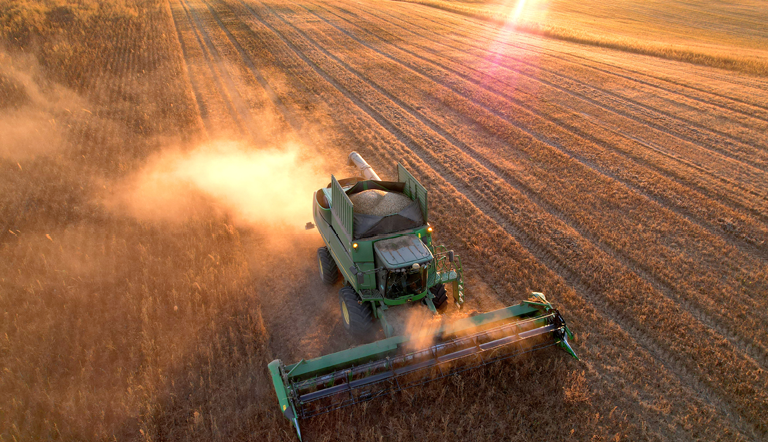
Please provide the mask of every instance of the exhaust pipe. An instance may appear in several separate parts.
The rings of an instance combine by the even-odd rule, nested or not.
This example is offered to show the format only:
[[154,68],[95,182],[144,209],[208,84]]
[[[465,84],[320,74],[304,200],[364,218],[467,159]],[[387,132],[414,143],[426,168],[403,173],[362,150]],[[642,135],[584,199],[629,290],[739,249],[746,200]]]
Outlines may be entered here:
[[357,152],[354,151],[349,154],[349,164],[357,167],[365,178],[368,180],[382,181],[373,169]]

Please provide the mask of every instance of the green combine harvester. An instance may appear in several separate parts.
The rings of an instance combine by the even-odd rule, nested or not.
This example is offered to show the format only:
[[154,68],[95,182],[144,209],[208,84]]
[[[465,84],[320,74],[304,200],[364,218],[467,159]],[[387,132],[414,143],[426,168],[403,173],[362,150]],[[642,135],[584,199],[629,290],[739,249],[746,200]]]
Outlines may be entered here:
[[[314,224],[308,223],[307,228],[317,227],[325,243],[318,251],[319,269],[322,282],[334,285],[341,274],[345,283],[339,292],[341,319],[347,331],[359,337],[367,336],[377,319],[385,334],[385,339],[317,358],[286,365],[278,359],[268,365],[281,410],[295,428],[301,440],[299,420],[372,399],[527,352],[558,344],[578,360],[568,342],[573,336],[559,312],[539,293],[532,293],[532,299],[506,308],[461,319],[426,333],[395,335],[395,327],[387,317],[389,311],[404,304],[419,302],[435,314],[444,309],[448,299],[446,286],[451,288],[454,304],[460,308],[464,301],[464,287],[460,257],[443,246],[432,244],[432,228],[428,223],[428,191],[399,163],[397,167],[398,182],[382,181],[358,153],[349,154],[350,163],[356,165],[363,176],[338,180],[332,176],[330,185],[315,192],[313,203]],[[356,210],[352,200],[371,190],[377,191],[375,196],[401,202],[395,213]]]

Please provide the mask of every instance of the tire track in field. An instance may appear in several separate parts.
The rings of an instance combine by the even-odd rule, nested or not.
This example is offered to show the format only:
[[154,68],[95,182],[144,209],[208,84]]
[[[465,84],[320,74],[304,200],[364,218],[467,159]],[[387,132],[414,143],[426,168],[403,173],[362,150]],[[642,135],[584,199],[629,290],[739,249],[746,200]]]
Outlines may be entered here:
[[[606,70],[597,68],[593,65],[571,60],[565,57],[571,56],[580,58],[584,60],[590,60],[585,57],[579,57],[573,54],[560,53],[528,42],[523,43],[518,40],[506,44],[522,49],[524,45],[527,51],[536,51],[539,56],[545,57],[561,61],[571,65],[606,74],[612,77],[625,79],[638,84],[648,85],[658,90],[668,91],[681,98],[703,104],[710,108],[719,108],[729,113],[740,113],[743,118],[737,119],[730,117],[731,125],[725,126],[725,131],[710,125],[704,125],[697,121],[662,111],[666,106],[656,106],[644,104],[637,102],[635,104],[643,106],[650,110],[661,113],[671,118],[678,119],[688,124],[720,135],[747,146],[756,144],[766,147],[766,137],[751,138],[753,134],[757,133],[756,130],[765,131],[765,125],[754,126],[750,124],[751,130],[745,124],[744,117],[754,121],[768,122],[765,118],[761,118],[754,115],[755,107],[749,112],[729,107],[710,103],[697,97],[693,97],[680,91],[674,91],[668,88],[663,89],[657,86],[629,76],[617,74]],[[696,110],[705,117],[708,117],[709,112],[681,102],[673,97],[667,98],[662,96],[661,98],[668,102],[686,106],[687,108]],[[731,131],[731,127],[739,126],[748,131],[745,135],[739,135]],[[614,95],[626,100],[635,101],[628,95],[619,92]],[[654,92],[643,92],[643,95],[652,96]],[[721,83],[725,83],[726,79],[717,79]],[[595,59],[594,63],[602,63]],[[757,90],[761,89],[751,85]],[[713,147],[718,148],[715,143]]]
[[[730,196],[721,192],[714,192],[719,193],[730,202],[745,210],[749,213],[768,219],[768,213],[759,212],[755,212],[754,208],[748,204],[740,203],[738,194]],[[753,189],[745,187],[742,185],[717,174],[715,174],[711,171],[704,169],[708,175],[719,181],[726,183],[730,186],[739,187],[749,194],[764,198],[763,196],[757,193]],[[662,169],[664,168],[658,169],[662,166],[655,166],[654,168],[666,176],[673,172]],[[415,34],[435,44],[444,45],[441,43],[433,40],[420,34]],[[571,107],[564,104],[558,104],[559,106],[570,107],[573,112],[579,112]],[[678,155],[670,154],[665,152],[666,155],[674,158],[678,158]],[[421,47],[421,49],[434,53],[432,50]],[[633,137],[629,137],[632,141],[637,142],[637,138]],[[528,76],[531,80],[536,81],[535,77]],[[675,177],[671,177],[669,178],[679,182],[679,179],[675,179]],[[646,126],[640,122],[636,122],[643,127]],[[620,134],[623,138],[627,138],[625,134]],[[682,184],[687,186],[691,186],[691,184]],[[696,166],[701,170],[701,166]],[[615,150],[612,146],[611,150]],[[625,152],[623,155],[627,155]]]
[[[718,92],[716,90],[706,89],[665,77],[655,76],[650,73],[634,70],[627,67],[576,54],[555,53],[542,47],[530,44],[534,49],[550,51],[545,55],[554,58],[619,78],[625,79],[676,95],[687,98],[705,105],[740,114],[745,117],[768,124],[768,106]],[[688,94],[661,84],[669,84],[689,91]],[[752,89],[761,91],[765,90],[763,86],[751,85]],[[591,64],[570,60],[566,56],[590,62]],[[728,83],[727,79],[709,79],[721,83]],[[636,75],[636,77],[619,73],[615,70],[621,71]],[[603,69],[594,65],[606,66],[611,69]],[[655,79],[655,83],[646,79]],[[690,95],[691,91],[698,95]]]
[[[645,106],[638,103],[635,107],[642,107],[646,113],[656,113],[665,117],[669,120],[676,120],[685,124],[675,124],[670,128],[638,117],[576,91],[578,89],[590,89],[618,101],[627,101],[628,99],[611,92],[547,68],[530,63],[520,58],[488,49],[450,36],[451,40],[458,44],[464,45],[493,55],[493,57],[482,57],[482,59],[503,69],[507,69],[579,99],[600,107],[607,111],[634,121],[639,124],[652,128],[663,134],[681,141],[685,141],[705,150],[718,154],[738,163],[747,169],[757,169],[763,172],[768,171],[768,158],[761,154],[761,150],[753,149],[750,144],[727,134],[718,134],[715,130],[672,115],[668,115],[662,111]],[[554,77],[564,79],[563,83],[573,82],[577,85],[567,89],[551,81],[524,72],[518,68],[510,67],[516,64],[521,64],[533,69],[546,72]],[[675,127],[685,126],[686,124],[722,137],[731,138],[731,142],[721,143],[708,137],[701,139],[691,135],[685,134]],[[736,151],[746,152],[752,156],[757,155],[762,158],[759,165],[753,164],[756,160],[741,157],[728,150],[718,149],[717,144],[727,144],[734,147]],[[462,48],[441,43],[422,35],[421,37],[438,44],[445,45],[457,51],[464,52]],[[497,59],[511,59],[514,63],[502,64]],[[399,20],[413,26],[423,28],[407,20],[398,17]],[[752,172],[758,176],[764,176],[758,172]],[[741,149],[735,144],[742,144]],[[465,35],[462,39],[470,39]],[[626,106],[628,110],[633,106]]]
[[[294,130],[299,136],[303,136],[303,126],[290,109],[285,105],[280,97],[261,72],[254,61],[259,59],[259,55],[257,49],[247,49],[242,46],[240,42],[232,33],[225,23],[220,12],[206,0],[206,4],[210,12],[223,32],[228,36],[230,42],[238,51],[244,63],[249,69],[251,73],[265,89],[275,105],[283,114],[287,121],[292,122],[291,125]],[[271,63],[286,72],[294,72],[291,68],[283,62],[280,57],[273,56],[268,60],[262,60],[262,65]],[[246,25],[241,21],[237,21],[246,31],[251,33],[252,41],[261,41],[261,36],[257,35]],[[313,93],[304,84],[301,84],[296,87],[298,88],[291,91],[292,93],[309,94]],[[263,51],[267,51],[265,47]]]
[[[761,157],[758,164],[754,156],[762,157],[760,149],[753,149],[751,143],[713,128],[707,127],[700,124],[645,105],[637,101],[594,86],[587,86],[591,89],[598,91],[598,95],[605,95],[611,98],[600,100],[590,97],[583,93],[566,89],[546,80],[541,80],[546,84],[571,96],[599,107],[614,114],[631,120],[637,123],[654,129],[670,137],[718,154],[733,161],[741,164],[744,169],[751,169],[750,175],[753,179],[763,177],[763,173],[768,171],[768,161]],[[679,128],[680,124],[674,124],[670,127],[655,123],[654,120],[678,120],[684,126],[689,126],[732,140],[726,144],[733,148],[728,150],[717,147],[718,140],[707,137],[700,139],[686,134]],[[621,108],[632,109],[633,104],[635,108],[643,109],[649,116],[645,118],[635,116]],[[733,151],[750,154],[750,158],[743,158]],[[561,74],[562,78],[577,82],[578,80]],[[618,103],[612,106],[604,103],[609,100]],[[653,118],[654,113],[662,116],[665,118]],[[744,148],[753,152],[746,153]],[[533,68],[533,64],[524,63]],[[760,196],[765,198],[765,194]]]
[[[609,67],[645,77],[672,84],[676,86],[694,91],[713,97],[731,102],[730,104],[725,104],[721,102],[716,102],[712,98],[705,99],[677,92],[673,89],[667,88],[635,77],[634,81],[643,84],[663,90],[678,94],[705,104],[736,112],[746,117],[768,123],[768,106],[749,102],[732,96],[728,96],[714,91],[701,88],[681,82],[661,77],[657,77],[650,74],[632,70],[625,67],[615,65],[597,60],[593,60],[595,63],[604,65]],[[583,65],[587,67],[622,78],[633,78],[633,77],[625,76],[609,70],[593,67],[595,66]],[[733,103],[745,106],[747,108],[735,107]],[[575,55],[570,56],[581,58],[587,58]]]
[[[465,145],[459,146],[461,142],[452,137],[435,123],[428,120],[423,115],[385,91],[374,84],[372,84],[370,80],[365,80],[390,100],[395,102],[402,108],[407,110],[412,116],[428,126],[442,137],[447,139],[456,146],[466,151],[471,149]],[[364,75],[356,71],[355,74],[363,79]],[[473,150],[469,155],[478,155],[480,154]],[[319,48],[324,51],[323,46],[319,44],[314,44]],[[495,170],[497,174],[502,174],[504,173],[497,170]],[[530,196],[535,197],[533,192],[531,191]],[[345,65],[347,70],[353,69]],[[336,60],[340,63],[344,63],[341,60]],[[525,185],[519,182],[519,185],[525,186]],[[561,219],[564,215],[560,214]],[[485,160],[490,161],[486,157]]]
[[[703,104],[718,107],[724,110],[737,112],[744,116],[768,123],[768,106],[751,102],[735,97],[669,79],[630,69],[625,66],[613,64],[573,53],[558,52],[552,49],[534,44],[527,41],[518,43],[536,49],[536,53],[564,61],[576,65],[602,72],[609,75],[629,80],[694,100]],[[601,69],[589,64],[570,60],[565,57],[571,57],[631,73],[647,78],[652,78],[662,83],[667,83],[704,94],[722,99],[732,103],[728,104],[716,103],[710,98],[705,99],[688,95],[674,89],[664,87],[638,78],[620,74],[612,70]],[[498,35],[498,27],[479,21],[466,20],[484,33],[491,31]],[[434,15],[422,14],[418,18],[437,24],[445,24],[434,20]],[[746,108],[733,108],[733,102],[746,106]],[[761,116],[756,115],[756,109]],[[507,45],[513,45],[509,41]],[[529,37],[525,40],[534,39]]]
[[[540,66],[532,64],[514,56],[496,52],[481,46],[464,41],[470,37],[464,36],[464,40],[454,37],[450,37],[455,43],[468,46],[484,52],[490,53],[498,57],[511,59],[518,63],[523,64],[531,68],[547,72],[553,76],[563,78],[574,82],[578,85],[612,96],[620,100],[626,100],[626,98],[605,90],[593,85],[581,82],[577,79],[564,75],[550,69]],[[655,125],[655,129],[668,135],[674,137],[684,137],[685,140],[704,149],[717,150],[717,146],[701,141],[697,141],[689,136],[684,134],[678,130],[670,129],[664,127],[660,125]],[[500,67],[512,70],[529,78],[546,82],[546,84],[559,90],[566,92],[555,83],[545,80],[534,75],[527,74],[518,69],[508,67],[492,59],[488,62],[494,64]],[[616,112],[622,113],[624,108],[631,109],[631,106],[621,106],[621,109],[605,104],[600,105],[611,109]],[[390,16],[410,25],[428,31],[423,27],[402,18]],[[721,154],[730,156],[737,161],[744,163],[744,161],[738,157],[734,157],[733,153],[720,151]],[[647,112],[664,112],[657,109],[652,108],[639,104],[639,106],[644,106]],[[417,34],[426,39],[438,44],[447,45],[423,35]],[[591,99],[583,94],[570,89],[570,92],[578,94],[582,98]],[[711,132],[716,130],[701,125],[700,129],[706,130]],[[638,117],[621,114],[627,118],[637,120]],[[454,46],[446,45],[450,48],[461,51],[462,48]],[[696,125],[699,123],[691,122],[685,119],[685,123],[692,125]],[[747,148],[751,147],[749,143],[739,140]],[[505,44],[520,49],[524,49],[513,45],[512,43],[506,42]],[[680,119],[682,118],[671,115],[666,115],[673,119]],[[650,125],[655,124],[649,120],[648,124],[637,121],[644,125]],[[730,135],[726,134],[722,136],[734,138]],[[425,20],[435,22],[426,17]],[[532,53],[538,56],[540,54]],[[485,60],[486,56],[481,58]]]
[[[547,202],[525,183],[507,173],[501,168],[495,165],[493,160],[461,141],[443,129],[436,123],[400,99],[394,96],[348,65],[343,66],[354,73],[378,92],[404,110],[413,118],[421,122],[455,147],[480,163],[488,170],[517,190],[542,209],[576,230],[581,236],[587,239],[600,250],[643,278],[674,302],[681,305],[703,323],[725,337],[738,349],[748,356],[757,360],[764,369],[768,368],[768,354],[763,345],[758,344],[758,348],[750,351],[740,334],[733,331],[741,328],[720,324],[702,309],[697,307],[690,301],[675,292],[672,284],[668,282],[664,283],[658,278],[652,277],[650,272],[640,263],[601,240],[587,229],[583,227],[571,216],[564,213]],[[546,145],[548,140],[536,137],[526,130],[520,129]],[[322,49],[322,43],[312,43]],[[308,41],[309,36],[302,34]],[[345,63],[337,59],[336,62]]]
[[[166,1],[163,6],[166,23],[167,28],[175,30],[175,34],[167,36],[167,41],[172,47],[170,52],[176,55],[175,59],[179,66],[179,73],[183,75],[187,82],[187,86],[184,87],[185,93],[183,94],[193,108],[192,112],[194,115],[194,126],[198,133],[203,135],[203,137],[207,137],[209,132],[202,117],[202,112],[199,106],[198,96],[200,85],[196,83],[192,84],[192,74],[187,60],[189,55],[185,43],[183,47],[182,34],[178,27],[172,6],[170,1]],[[190,90],[192,93],[191,97],[189,94]],[[182,54],[179,58],[177,54]]]
[[[552,143],[551,144],[548,140],[539,138],[539,140],[545,143],[547,143],[551,145]],[[397,62],[399,62],[399,60],[394,60]],[[374,47],[372,50],[376,50]],[[382,53],[379,51],[380,55]],[[387,56],[383,54],[382,54],[382,55]],[[493,111],[492,108],[491,111]],[[413,67],[412,65],[411,67]],[[454,87],[453,89],[455,89]],[[525,130],[524,128],[523,130]]]
[[[317,72],[330,82],[349,98],[353,100],[361,109],[367,113],[400,140],[407,143],[415,149],[421,150],[422,156],[425,155],[430,156],[413,142],[403,131],[380,114],[367,104],[362,102],[354,96],[351,92],[334,80],[326,73],[323,71]],[[658,356],[663,359],[666,360],[668,365],[674,366],[684,379],[686,379],[687,371],[684,364],[676,360],[673,362],[670,357],[665,357],[659,354]],[[311,61],[292,44],[283,37],[284,42],[290,46],[302,59],[315,69],[319,69],[320,68]],[[723,404],[723,407],[730,407],[726,403],[721,400],[713,390],[709,390],[708,396],[717,396],[717,399],[712,400]],[[599,304],[600,302],[597,295],[590,291],[589,296]],[[744,428],[740,420],[734,420],[734,425],[738,428]],[[436,167],[435,171],[441,173],[439,174],[443,175],[449,172],[443,168],[441,166],[439,171]],[[557,263],[558,258],[547,255],[541,259],[550,260],[555,260]],[[278,15],[275,15],[287,26],[292,27],[288,22],[283,19]],[[457,189],[469,194],[469,189],[459,186]],[[272,26],[262,21],[266,25],[274,32],[280,35]],[[250,8],[246,4],[246,8],[248,8],[254,16],[258,17],[258,15]],[[476,198],[471,198],[475,204],[481,204],[481,205],[477,206],[483,208],[481,203],[478,203]],[[732,413],[724,409],[726,415],[733,417]],[[697,389],[697,385],[694,385],[694,390],[701,392],[701,388]],[[501,215],[497,213],[497,221],[499,221]],[[322,52],[324,52],[322,47],[316,47]],[[656,346],[656,354],[661,347]],[[456,179],[450,181],[454,184],[456,184]],[[707,388],[704,384],[697,384]],[[334,59],[331,55],[329,58]],[[435,162],[433,158],[431,162]],[[688,379],[695,379],[693,378],[687,378]]]
[[[633,77],[584,63],[572,61],[563,56],[559,56],[552,53],[547,53],[543,55],[562,61],[579,66],[614,77],[620,78],[672,94],[695,102],[704,106],[738,114],[742,117],[768,124],[768,107],[750,103],[712,91],[708,91],[668,80],[665,80],[680,87],[709,95],[707,99],[685,93],[644,80],[637,77]],[[637,75],[656,79],[660,81],[664,80],[645,73],[606,63],[596,59],[590,59],[574,54],[567,54],[567,57],[579,58],[603,65],[610,66],[614,69],[626,71]],[[711,97],[732,101],[729,105],[712,99]],[[765,125],[751,126],[753,130],[764,130]],[[734,103],[745,105],[748,109],[734,106]],[[539,50],[545,50],[535,45],[530,45]]]
[[301,138],[306,146],[311,144],[304,135],[301,122],[295,118],[275,92],[270,85],[257,68],[245,50],[230,32],[221,20],[218,14],[207,0],[203,0],[210,13],[220,28],[225,34],[231,44],[235,47],[243,62],[257,81],[262,87],[273,104],[281,113],[293,130],[295,134]]
[[[212,78],[213,87],[221,100],[230,118],[230,120],[241,134],[244,132],[240,125],[240,121],[237,117],[236,112],[222,84],[217,71],[214,67],[208,50],[202,40],[197,26],[183,0],[177,0],[184,13],[191,32],[193,34],[206,66]],[[203,120],[210,136],[215,134],[218,131],[212,127],[213,123],[211,117],[208,113],[208,105],[205,98],[202,94],[199,98],[203,101],[198,101],[198,107],[206,108],[206,114]],[[188,66],[191,60],[185,58],[185,61]],[[190,81],[193,81],[194,75],[190,75]],[[177,28],[180,36],[182,31]]]
[[[739,200],[741,199],[739,195],[731,195],[723,194],[722,191],[715,191],[715,193],[719,193],[729,200],[732,200],[750,213],[759,215],[763,217],[767,217],[766,213],[760,212],[756,213],[751,206],[740,203]],[[748,188],[734,182],[720,175],[712,175],[716,180],[726,183],[730,186],[740,187],[750,194],[752,194],[764,198],[753,190],[755,189]],[[662,166],[660,172],[666,175],[675,174],[674,170],[665,170]],[[436,44],[442,44],[442,43],[432,40],[428,37],[423,36],[421,37]],[[580,115],[586,115],[574,109],[572,110],[575,112],[579,112]],[[641,122],[639,127],[646,127]],[[632,137],[632,141],[637,141],[637,138]],[[536,77],[529,77],[535,81]],[[567,105],[563,104],[558,105],[568,107]],[[712,173],[711,171],[707,171],[708,175]],[[654,168],[659,169],[660,165]],[[677,157],[676,155],[672,155],[673,157]],[[672,179],[676,179],[673,176]],[[627,137],[621,136],[625,138]],[[415,34],[418,35],[422,34]]]
[[[661,293],[682,306],[701,322],[725,337],[737,348],[754,360],[764,369],[768,369],[768,352],[763,345],[758,344],[758,348],[750,348],[750,345],[740,333],[735,332],[739,327],[721,325],[705,311],[698,307],[688,300],[677,294],[672,283],[656,277],[640,263],[613,247],[609,245],[581,226],[572,216],[566,215],[540,198],[536,193],[525,184],[510,176],[503,170],[495,166],[493,161],[450,135],[446,133],[441,133],[438,125],[420,114],[413,108],[387,93],[383,92],[388,98],[403,108],[457,147],[479,161],[483,166],[508,182],[512,180],[511,184],[531,201],[573,228],[582,236],[589,240],[603,252],[612,257],[650,283]],[[555,149],[561,150],[553,143],[546,139],[535,135],[523,128],[518,128],[524,132]],[[351,38],[379,54],[401,64],[405,64],[358,40],[345,32]],[[334,26],[315,14],[314,15],[328,24]],[[497,113],[490,109],[484,108],[490,112]],[[338,27],[333,27],[342,32]]]
[[[406,53],[454,74],[497,96],[501,97],[518,105],[522,111],[533,114],[543,119],[553,122],[557,125],[563,126],[573,133],[587,139],[604,148],[615,150],[613,147],[562,121],[525,106],[522,102],[498,89],[485,84],[447,66],[436,62],[432,59],[427,59],[407,50],[394,46],[385,39],[370,31],[365,31],[378,39],[393,46],[398,50]],[[606,127],[606,130],[618,133],[623,138],[632,142],[645,145],[648,149],[657,151],[662,155],[686,164],[705,173],[712,174],[713,172],[691,163],[677,156],[664,152],[660,149],[627,134]],[[436,82],[450,88],[456,89],[444,80],[436,80],[434,77],[445,78],[433,73],[431,74],[423,69],[378,51],[383,55],[420,73]],[[739,184],[716,175],[712,177],[732,186],[739,186]],[[366,44],[348,32],[326,21],[328,23],[362,44]],[[354,26],[360,26],[332,12],[328,11],[330,13]],[[477,72],[482,75],[480,71],[467,66],[467,69]],[[757,195],[752,189],[743,189]],[[366,45],[373,50],[378,50],[369,45]],[[646,162],[642,162],[646,167],[650,167]],[[383,32],[388,32],[381,28],[377,28]],[[497,81],[494,77],[488,80]],[[639,159],[632,158],[636,163]],[[433,54],[432,50],[425,49]],[[579,112],[572,109],[574,113]],[[560,105],[566,109],[565,105]]]
[[207,107],[203,99],[197,79],[193,77],[192,73],[189,68],[189,57],[188,50],[179,26],[179,18],[176,17],[175,8],[171,7],[169,1],[168,6],[173,25],[176,31],[176,35],[182,55],[182,59],[184,71],[190,83],[195,100],[195,105],[197,108],[197,114],[200,116],[206,136],[212,133],[212,129],[207,115],[208,111]]
[[186,13],[200,47],[204,54],[206,62],[213,76],[216,88],[220,94],[235,124],[241,133],[249,136],[251,140],[258,143],[262,141],[261,135],[253,130],[256,126],[247,107],[234,84],[218,51],[196,13],[190,6],[188,0],[179,0]]
[[[452,186],[472,204],[489,217],[517,242],[519,237],[528,240],[527,249],[535,251],[534,256],[552,272],[562,276],[562,266],[541,247],[534,247],[535,243],[526,235],[510,226],[496,210],[472,197],[475,192],[465,185],[460,183],[461,179],[450,178],[453,173],[441,166],[436,166],[437,162],[405,134],[375,110],[357,97],[312,61],[269,24],[265,22],[246,4],[239,0],[259,21],[273,32],[300,58],[313,70],[333,87],[391,134],[421,160]],[[727,406],[715,396],[713,397],[701,383],[689,375],[669,353],[663,353],[666,357],[665,367],[698,395],[705,398],[723,414],[733,420],[733,416],[730,411],[722,412]],[[569,273],[569,284],[575,285],[592,296],[587,297],[581,292],[581,297],[592,302],[593,306],[605,308],[596,308],[602,316],[615,325],[625,334],[641,344],[651,342],[638,340],[638,336],[641,332],[633,328],[629,331],[613,319],[620,317],[605,307],[599,298],[578,281],[578,274]],[[646,349],[656,360],[665,360],[659,357],[658,348]],[[739,429],[745,435],[749,431]],[[733,428],[740,428],[737,424]]]
[[[405,61],[379,49],[361,40],[353,33],[339,27],[302,5],[297,4],[327,24],[333,27],[358,43],[404,67],[436,83],[454,91],[477,106],[496,116],[532,137],[570,157],[575,159],[599,174],[618,181],[636,193],[644,196],[724,240],[731,246],[755,257],[768,258],[768,251],[755,246],[755,240],[750,241],[746,238],[726,232],[716,224],[700,218],[684,207],[676,206],[667,199],[657,196],[597,164],[593,161],[561,144],[553,141],[542,135],[531,131],[510,120],[508,116],[479,102],[474,98],[464,93],[459,94],[458,89],[438,73],[429,72],[418,65]],[[579,129],[571,126],[561,120],[546,115],[539,111],[526,107],[520,101],[476,80],[466,78],[464,74],[414,53],[395,46],[396,50],[403,52],[423,62],[431,64],[465,80],[517,107],[519,111],[528,113],[566,129],[573,134],[606,150],[614,150],[610,145]],[[327,12],[352,25],[390,46],[394,46],[383,38],[354,24],[329,10],[322,8]],[[700,198],[709,200],[706,204],[719,205],[701,193]],[[641,140],[635,140],[638,144],[644,144]],[[633,137],[623,134],[628,139]],[[649,150],[654,148],[648,145]],[[322,7],[313,3],[317,7]]]

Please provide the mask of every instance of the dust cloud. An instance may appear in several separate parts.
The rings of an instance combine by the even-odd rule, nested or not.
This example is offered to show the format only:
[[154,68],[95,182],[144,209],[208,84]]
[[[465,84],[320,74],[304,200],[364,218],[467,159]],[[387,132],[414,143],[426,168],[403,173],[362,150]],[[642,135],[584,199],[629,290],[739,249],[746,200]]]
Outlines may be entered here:
[[408,313],[404,319],[402,335],[408,336],[409,340],[406,345],[406,348],[411,351],[421,350],[426,348],[434,343],[434,335],[443,324],[444,318],[440,315],[434,315],[426,306],[416,305],[408,309]]
[[73,92],[61,86],[44,81],[41,76],[39,66],[34,57],[21,54],[12,56],[0,49],[0,157],[15,160],[25,159],[58,151],[64,146],[64,137],[62,128],[63,120],[86,106],[84,101]]
[[105,203],[108,207],[126,211],[139,219],[182,222],[207,206],[231,218],[239,227],[278,226],[301,228],[312,219],[312,193],[327,184],[330,178],[322,160],[297,144],[256,148],[237,141],[215,141],[201,144],[189,149],[167,149],[149,160],[146,165],[119,185],[115,197]]

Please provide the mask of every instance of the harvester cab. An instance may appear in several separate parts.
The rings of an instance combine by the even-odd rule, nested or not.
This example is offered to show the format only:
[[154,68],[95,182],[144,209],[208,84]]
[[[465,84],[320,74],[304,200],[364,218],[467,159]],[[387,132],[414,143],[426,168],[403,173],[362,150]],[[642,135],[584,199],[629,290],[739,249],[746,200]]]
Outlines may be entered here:
[[401,236],[379,241],[374,244],[375,260],[376,268],[381,269],[377,273],[377,288],[385,299],[399,299],[405,297],[412,297],[424,292],[428,289],[429,273],[429,266],[433,259],[433,255],[424,244],[416,235],[408,234]]
[[330,185],[315,192],[313,200],[314,225],[308,222],[307,227],[317,226],[325,245],[318,250],[319,274],[323,282],[332,286],[341,277],[345,281],[339,292],[340,317],[346,331],[364,338],[378,319],[387,338],[350,349],[288,365],[277,359],[268,365],[281,410],[292,423],[301,439],[298,420],[371,399],[536,349],[558,345],[577,358],[567,341],[573,337],[562,316],[541,293],[533,293],[533,299],[502,309],[461,319],[431,332],[426,336],[394,335],[395,328],[388,317],[388,310],[409,303],[420,302],[435,314],[445,309],[448,302],[447,287],[451,288],[453,303],[458,309],[464,303],[464,286],[460,256],[443,246],[432,244],[433,229],[428,222],[428,192],[401,164],[397,165],[397,181],[382,181],[371,167],[355,151],[348,158],[359,170],[362,176],[338,180],[332,176]]

